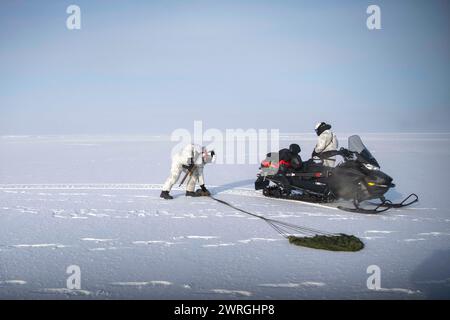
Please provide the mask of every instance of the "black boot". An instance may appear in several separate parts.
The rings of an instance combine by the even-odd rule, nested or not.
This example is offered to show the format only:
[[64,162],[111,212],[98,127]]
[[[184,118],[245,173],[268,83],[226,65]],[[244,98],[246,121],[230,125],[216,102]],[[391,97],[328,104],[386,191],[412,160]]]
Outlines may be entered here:
[[205,185],[200,185],[201,189],[199,189],[195,192],[201,196],[211,196],[211,194],[207,188],[206,189]]
[[160,195],[161,198],[168,200],[173,199],[173,198],[169,193],[169,191],[162,191]]
[[189,197],[198,197],[199,195],[198,196],[196,192],[188,191],[186,191],[186,196]]

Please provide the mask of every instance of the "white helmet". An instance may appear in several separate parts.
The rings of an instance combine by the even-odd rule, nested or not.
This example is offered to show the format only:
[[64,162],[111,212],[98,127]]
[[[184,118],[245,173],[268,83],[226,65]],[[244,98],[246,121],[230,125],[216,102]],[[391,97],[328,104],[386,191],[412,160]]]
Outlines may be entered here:
[[316,132],[318,129],[324,122],[318,122],[315,127]]
[[331,125],[328,124],[324,122],[319,122],[321,123],[317,123],[315,127],[315,131],[318,136],[324,132],[326,130],[327,130],[331,129]]

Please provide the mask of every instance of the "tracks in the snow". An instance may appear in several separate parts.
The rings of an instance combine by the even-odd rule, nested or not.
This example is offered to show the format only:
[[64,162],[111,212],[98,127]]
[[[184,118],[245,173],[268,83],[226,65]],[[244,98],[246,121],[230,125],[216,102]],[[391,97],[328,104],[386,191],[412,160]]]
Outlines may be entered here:
[[[162,188],[162,184],[146,184],[124,183],[77,183],[73,184],[62,183],[58,184],[0,184],[0,190],[159,190]],[[174,188],[176,190],[182,188]]]
[[[149,184],[127,183],[59,183],[57,184],[0,184],[0,190],[80,190],[161,190],[163,185],[161,184]],[[253,189],[249,188],[233,188],[215,193],[218,195],[233,195],[269,199]],[[286,199],[269,198],[278,201],[291,202],[293,203],[329,209],[338,210],[337,208],[332,206],[314,203],[309,203]],[[175,187],[172,189],[177,191],[184,190],[182,187]],[[220,188],[220,186],[210,186],[211,190],[214,194],[214,188]]]

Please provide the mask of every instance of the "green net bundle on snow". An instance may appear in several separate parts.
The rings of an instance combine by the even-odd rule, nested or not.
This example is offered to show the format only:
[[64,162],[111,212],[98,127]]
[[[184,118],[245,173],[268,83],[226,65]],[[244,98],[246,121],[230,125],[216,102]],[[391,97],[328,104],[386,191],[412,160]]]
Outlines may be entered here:
[[244,213],[261,219],[265,221],[282,236],[289,240],[290,243],[296,245],[315,249],[319,249],[333,251],[339,251],[354,252],[362,250],[364,247],[364,243],[358,238],[356,236],[343,234],[329,233],[315,229],[309,228],[271,219],[258,215],[249,212],[234,206],[225,201],[215,198],[211,196],[211,198],[234,209]]
[[288,236],[289,242],[296,245],[301,246],[317,249],[320,249],[332,251],[348,251],[353,252],[361,250],[364,248],[364,243],[358,238],[352,235],[340,234],[335,235],[316,235],[311,237],[305,236],[307,237]]

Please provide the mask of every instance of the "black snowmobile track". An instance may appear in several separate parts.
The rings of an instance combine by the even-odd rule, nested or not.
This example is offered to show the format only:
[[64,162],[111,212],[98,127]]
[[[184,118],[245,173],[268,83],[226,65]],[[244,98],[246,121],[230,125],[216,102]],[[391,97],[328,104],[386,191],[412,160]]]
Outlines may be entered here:
[[324,204],[334,202],[334,197],[333,199],[318,195],[308,193],[300,194],[293,194],[285,192],[277,187],[268,187],[263,190],[263,195],[270,198],[293,200],[301,202],[316,203]]
[[[336,199],[333,197],[327,197],[319,195],[305,193],[303,194],[291,194],[277,186],[267,187],[268,188],[263,189],[263,195],[270,198],[290,200],[295,200],[295,201],[311,203],[324,204],[328,204],[333,203]],[[354,208],[350,208],[342,206],[338,206],[334,208],[348,212],[364,214],[373,215],[382,213],[390,209],[395,208],[399,208],[403,207],[408,206],[418,201],[418,196],[414,194],[411,194],[401,202],[397,204],[393,204],[390,200],[385,200],[381,203],[368,203],[375,207],[371,209],[364,208],[359,205],[361,204],[357,202],[353,202]],[[415,198],[414,200],[407,202],[411,197]]]

